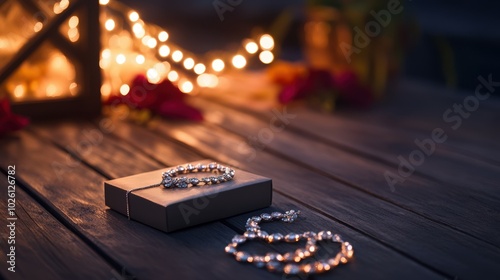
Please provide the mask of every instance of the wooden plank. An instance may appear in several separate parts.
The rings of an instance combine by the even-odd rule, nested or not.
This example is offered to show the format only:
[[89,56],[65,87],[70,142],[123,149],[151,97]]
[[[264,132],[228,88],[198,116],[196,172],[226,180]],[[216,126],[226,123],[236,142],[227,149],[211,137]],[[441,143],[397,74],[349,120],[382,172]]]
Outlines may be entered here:
[[[315,275],[314,279],[354,279],[361,279],[360,271],[370,279],[402,279],[411,278],[421,279],[446,278],[446,275],[438,275],[427,270],[428,275],[426,275],[418,261],[413,262],[409,262],[408,258],[413,259],[405,253],[393,248],[392,244],[382,244],[377,240],[353,229],[349,226],[339,222],[326,215],[319,214],[315,211],[309,209],[284,196],[279,193],[275,193],[273,199],[273,208],[265,210],[269,212],[275,210],[280,211],[300,208],[301,214],[295,222],[290,224],[278,223],[262,223],[262,229],[269,233],[279,232],[283,234],[291,232],[297,232],[299,233],[307,231],[319,232],[321,230],[329,230],[340,235],[347,241],[354,245],[355,253],[355,258],[353,262],[336,270],[332,273],[316,276]],[[241,229],[244,225],[246,220],[249,216],[261,214],[264,210],[253,212],[246,215],[237,216],[228,221]],[[326,246],[318,251],[318,260],[330,256],[336,252],[336,247]],[[290,246],[286,247],[282,246],[272,246],[276,251],[281,252],[288,251]],[[396,251],[387,251],[388,247]],[[299,279],[298,277],[292,278],[288,279]]]
[[[10,222],[14,222],[15,226],[13,243],[8,243],[10,231],[2,229],[2,253],[0,257],[2,264],[0,275],[7,279],[37,279],[42,275],[47,279],[82,279],[97,278],[110,279],[119,273],[92,249],[35,201],[18,186],[15,187],[15,211],[17,220],[11,221],[4,220],[5,226]],[[0,207],[3,213],[7,213],[8,196],[7,189],[0,191]],[[15,272],[7,271],[10,251],[10,246],[15,246]],[[7,183],[7,178],[4,174],[0,174],[0,180],[5,187]],[[8,214],[3,216],[7,218]]]
[[[361,247],[366,249],[357,260],[357,264],[349,269],[343,269],[341,273],[343,279],[356,279],[372,276],[375,270],[382,277],[390,277],[396,275],[417,279],[442,277],[412,260],[401,256],[401,254],[389,249],[375,241],[352,229],[344,226],[335,221],[325,217],[319,218],[315,214],[314,223],[309,223],[295,229],[305,231],[307,225],[318,228],[325,225],[331,225],[337,228],[342,228],[346,234],[356,236],[361,236],[357,242]],[[113,138],[107,138],[103,139],[102,144],[95,147],[95,152],[101,155],[112,154],[119,160],[104,165],[108,167],[118,165],[120,157],[129,155],[128,149],[134,149],[136,154],[139,155],[143,149],[147,149],[151,153],[155,155],[157,161],[169,165],[172,158],[163,157],[158,151],[167,147],[183,147],[179,145],[161,138],[150,131],[141,127],[124,123],[116,128],[115,133],[131,143],[140,142],[143,144],[135,148],[129,147],[129,144],[124,141],[117,141]],[[43,134],[59,144],[76,142],[78,134],[77,131],[92,129],[84,124],[76,126],[69,124],[58,125],[36,129],[37,133]],[[377,265],[379,261],[398,263],[398,270],[383,270]],[[138,167],[151,165],[154,161],[144,156],[137,156],[134,161]],[[102,163],[90,156],[83,154],[81,155],[87,161],[93,165]],[[241,222],[230,222],[233,228],[238,228],[242,230]],[[286,202],[287,206],[294,203],[288,199],[281,197],[282,205]],[[123,172],[129,176],[128,170],[124,171],[117,171],[116,176],[124,176],[118,172]],[[239,221],[250,215],[240,215]],[[311,211],[307,211],[308,215],[312,215]],[[111,173],[116,171],[106,171],[104,172]],[[365,269],[358,269],[362,265]],[[234,263],[237,268],[240,264]],[[105,143],[109,141],[114,143]]]
[[[23,130],[17,134],[18,139],[2,139],[0,147],[2,167],[15,161],[18,172],[18,180],[22,182],[46,204],[69,224],[89,239],[105,258],[112,261],[122,268],[121,274],[125,277],[138,277],[146,279],[156,278],[161,275],[177,279],[195,279],[200,277],[200,271],[203,272],[203,277],[228,279],[239,274],[241,279],[262,279],[269,276],[267,272],[249,267],[241,268],[228,261],[223,249],[229,240],[234,236],[235,232],[221,223],[212,223],[202,226],[167,234],[136,222],[129,221],[124,216],[105,208],[103,196],[103,181],[107,179],[86,166],[86,163],[76,160],[60,150],[53,147],[45,141],[41,141]],[[123,162],[134,161],[134,157],[128,157],[123,154],[119,157]],[[88,147],[79,151],[98,158],[100,154],[92,154]],[[120,165],[110,165],[106,170],[120,169]]]
[[[185,143],[197,143],[195,148],[219,161],[222,150],[225,158],[231,158],[233,164],[249,171],[273,178],[276,191],[297,198],[296,203],[310,206],[339,220],[385,243],[391,244],[424,263],[448,274],[464,278],[475,278],[480,273],[487,276],[498,272],[493,260],[500,257],[498,248],[462,232],[451,229],[441,223],[430,220],[386,201],[339,183],[330,178],[283,159],[277,158],[264,151],[259,151],[254,159],[249,161],[250,149],[244,139],[228,134],[215,127],[209,127],[199,124],[179,124],[175,127],[170,123],[156,128],[159,132]],[[372,178],[366,177],[361,172],[366,166],[362,165],[358,171],[359,180],[364,180],[367,185],[377,188],[382,186],[373,183]],[[420,194],[419,199],[432,200],[439,204],[443,202],[429,195]],[[482,248],[478,255],[473,256],[468,253],[475,248]],[[499,223],[487,224],[494,229]],[[443,215],[449,215],[446,209],[442,209]],[[318,154],[309,154],[309,156],[322,156]],[[400,196],[402,192],[392,194]],[[467,267],[476,267],[473,271]],[[418,200],[412,202],[419,204]],[[467,223],[475,221],[467,220]]]
[[[500,139],[500,134],[492,130],[488,123],[498,123],[500,116],[498,112],[500,102],[493,97],[481,103],[479,109],[471,113],[470,119],[464,119],[463,123],[457,131],[449,128],[450,124],[444,122],[442,114],[456,103],[460,104],[470,92],[464,92],[446,91],[442,88],[413,82],[405,80],[397,85],[391,95],[368,111],[348,110],[340,110],[328,117],[338,121],[352,123],[355,128],[360,127],[361,135],[375,127],[389,128],[408,133],[417,133],[426,138],[434,128],[439,127],[445,128],[450,136],[442,148],[453,147],[453,151],[458,151],[462,154],[488,162],[500,166],[500,151],[498,143]],[[241,111],[260,112],[265,113],[270,111],[275,105],[269,102],[264,102],[257,100],[253,100],[249,97],[259,92],[262,98],[264,92],[270,96],[274,95],[271,85],[261,86],[266,79],[260,74],[249,75],[245,73],[245,78],[239,77],[226,77],[225,86],[223,90],[205,92],[204,96],[222,103],[237,107]],[[478,139],[479,134],[489,136]],[[238,92],[237,96],[233,92]]]
[[[465,162],[460,162],[455,159],[443,158],[438,155],[428,158],[429,167],[419,166],[423,170],[407,178],[393,189],[388,185],[384,175],[388,171],[398,175],[397,164],[397,155],[392,154],[393,158],[385,156],[383,162],[392,161],[392,164],[381,163],[328,144],[312,140],[308,137],[295,132],[284,131],[274,132],[270,129],[270,124],[243,113],[211,103],[205,104],[207,120],[215,124],[220,125],[245,138],[255,137],[264,131],[272,134],[272,140],[267,143],[259,143],[267,149],[277,153],[282,157],[306,164],[310,168],[317,170],[348,184],[432,219],[474,235],[479,238],[500,246],[500,238],[497,233],[500,226],[500,192],[497,191],[500,171],[497,167],[486,165],[475,166]],[[328,135],[329,128],[325,118],[320,122],[314,122],[309,126]],[[405,145],[393,140],[384,150],[389,153],[393,146],[396,151],[402,151],[406,149]],[[418,175],[432,168],[431,175],[439,176],[437,181]],[[378,141],[384,142],[385,136],[380,136]],[[469,221],[464,223],[462,217],[467,217]],[[458,176],[455,172],[463,173]],[[343,138],[341,134],[336,138]],[[245,126],[240,125],[245,122]]]
[[[431,138],[432,130],[426,136],[412,131],[403,131],[393,128],[369,125],[336,116],[321,114],[302,107],[286,107],[285,111],[298,117],[291,119],[287,129],[296,133],[326,144],[363,157],[369,157],[388,165],[389,169],[397,174],[397,170],[399,162],[398,156],[408,157],[412,151],[420,148],[415,144],[415,140],[421,141]],[[423,175],[429,177],[438,182],[454,185],[471,186],[489,189],[487,191],[496,190],[499,177],[500,166],[495,166],[461,154],[452,146],[434,142],[433,154],[426,156],[424,163],[415,169],[415,174]],[[209,108],[205,113],[207,120],[237,132],[242,131],[239,123],[247,121],[253,117],[243,113],[238,109],[233,109],[221,106],[209,101],[203,100],[204,108]],[[257,113],[256,117],[260,120],[267,123],[275,117],[274,113],[270,110],[265,113]],[[480,186],[476,186],[478,182],[482,182]],[[264,124],[260,124],[262,130]]]
[[[241,168],[273,178],[276,190],[280,193],[285,193],[291,197],[302,198],[294,202],[305,207],[312,207],[333,217],[387,244],[393,244],[399,251],[404,252],[418,260],[451,275],[459,275],[463,277],[472,277],[475,273],[465,268],[471,266],[480,267],[483,274],[497,272],[491,260],[498,257],[498,250],[490,245],[448,228],[440,224],[434,223],[412,213],[345,186],[301,167],[276,158],[265,152],[259,152],[257,157],[249,164],[246,160],[249,154],[242,151],[240,144],[245,143],[241,139],[223,132],[216,128],[207,128],[202,125],[169,123],[158,126],[158,131],[188,145],[195,145],[195,149],[208,156],[220,161],[231,158],[233,164]],[[158,161],[163,160],[150,145],[143,145],[139,148]],[[481,252],[482,256],[469,257],[466,251],[479,247],[486,249]],[[297,186],[307,186],[307,192]],[[153,138],[151,133],[147,138]],[[144,137],[137,137],[138,141]],[[114,131],[119,134],[119,129]],[[294,182],[292,186],[289,182]]]

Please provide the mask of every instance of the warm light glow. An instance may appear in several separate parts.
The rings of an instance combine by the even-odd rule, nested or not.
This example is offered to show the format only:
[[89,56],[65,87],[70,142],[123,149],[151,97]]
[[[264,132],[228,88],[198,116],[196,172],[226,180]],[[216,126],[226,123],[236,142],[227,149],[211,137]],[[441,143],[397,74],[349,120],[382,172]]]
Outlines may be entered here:
[[61,0],[59,3],[60,8],[63,10],[65,10],[69,5],[69,0]]
[[60,5],[60,3],[55,3],[53,7],[53,12],[56,14],[60,14],[63,10]]
[[199,75],[204,73],[206,69],[205,65],[201,63],[199,63],[194,66],[194,72]]
[[184,64],[184,66],[187,70],[191,70],[194,66],[195,63],[193,59],[191,58],[186,58],[184,61],[183,66]]
[[157,45],[157,41],[156,39],[151,37],[152,38],[149,38],[147,42],[147,46],[150,48],[155,48]]
[[70,28],[76,28],[78,26],[79,22],[79,20],[78,16],[73,16],[69,19],[68,24]]
[[177,62],[181,61],[183,57],[183,53],[181,51],[177,50],[172,53],[172,60],[176,62]]
[[136,38],[140,38],[144,37],[145,33],[144,27],[139,23],[137,21],[132,27],[132,31],[133,31]]
[[258,45],[254,42],[252,41],[248,41],[250,42],[246,43],[245,48],[247,52],[251,54],[255,54],[258,50]]
[[102,85],[100,89],[101,95],[105,96],[106,97],[110,95],[111,94],[111,90],[112,90],[110,85],[107,83],[106,83]]
[[270,50],[274,48],[274,39],[269,34],[265,34],[260,37],[260,41],[259,42],[262,49],[266,50]]
[[105,25],[105,29],[109,31],[112,31],[115,27],[115,21],[112,19],[108,19],[107,21],[106,19]]
[[274,55],[269,51],[264,51],[259,54],[259,58],[264,64],[268,64],[272,62],[274,59]]
[[170,71],[168,74],[167,78],[172,82],[174,82],[178,80],[179,78],[179,76],[177,72],[175,71]]
[[99,0],[100,5],[107,5],[109,2],[109,0]]
[[217,72],[219,72],[223,70],[225,66],[224,62],[220,59],[215,59],[212,63],[212,69]]
[[165,31],[161,31],[158,35],[158,37],[159,41],[164,42],[168,40],[169,36],[169,34]]
[[71,42],[76,42],[79,38],[79,32],[77,28],[72,28],[68,30],[68,36]]
[[49,84],[48,86],[47,84],[46,91],[46,95],[49,97],[53,97],[57,95],[57,87],[53,84]]
[[201,87],[215,88],[218,84],[218,79],[216,75],[212,74],[204,73],[206,74],[201,74],[201,75],[197,77],[197,84]]
[[163,62],[165,63],[158,62],[160,63],[156,63],[153,68],[157,71],[160,77],[165,75],[170,69],[170,64],[167,62]]
[[118,54],[116,58],[116,62],[119,64],[124,64],[126,62],[126,58],[125,55],[121,54]]
[[120,88],[119,90],[121,95],[125,96],[129,93],[130,89],[130,88],[127,84],[123,84]]
[[16,98],[22,98],[25,94],[26,90],[24,85],[20,84],[21,85],[18,85],[14,88],[13,93]]
[[109,59],[111,56],[111,51],[108,49],[104,49],[101,54],[102,58]]
[[135,22],[138,20],[139,20],[139,14],[137,12],[133,11],[129,13],[129,17],[130,21]]
[[74,82],[70,84],[69,89],[71,95],[75,96],[78,92],[78,84]]
[[194,88],[192,83],[190,81],[186,81],[182,83],[179,88],[183,93],[188,93],[192,92],[193,88]]
[[141,41],[144,45],[147,45],[149,40],[151,37],[152,36],[147,35],[143,37]]
[[143,55],[139,54],[140,55],[137,55],[135,60],[137,64],[144,64],[145,60],[145,57]]
[[35,23],[33,30],[34,28],[34,32],[38,32],[43,28],[43,24],[42,22],[39,22]]
[[106,59],[100,59],[99,64],[99,65],[101,69],[105,69],[105,68],[109,67],[110,63],[110,60]]
[[170,48],[168,46],[164,45],[162,45],[159,49],[159,55],[162,57],[166,57],[168,56],[170,52]]
[[159,82],[160,82],[161,78],[157,70],[153,68],[150,68],[146,73],[147,78],[150,83],[154,83],[155,84]]
[[232,60],[232,63],[235,68],[240,69],[244,68],[245,67],[247,62],[245,58],[241,55],[235,55]]

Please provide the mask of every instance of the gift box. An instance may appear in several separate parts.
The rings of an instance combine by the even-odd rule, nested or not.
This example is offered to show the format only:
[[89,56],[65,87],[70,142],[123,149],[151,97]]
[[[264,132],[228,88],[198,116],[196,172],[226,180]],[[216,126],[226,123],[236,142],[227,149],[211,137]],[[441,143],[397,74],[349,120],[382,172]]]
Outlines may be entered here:
[[[127,216],[127,191],[134,190],[128,194],[129,218],[153,227],[163,231],[169,232],[221,219],[270,206],[272,202],[272,180],[255,174],[236,169],[233,180],[217,184],[197,186],[186,188],[166,188],[159,186],[139,190],[135,189],[157,184],[162,180],[162,173],[174,167],[157,170],[112,180],[104,182],[105,205],[112,209]],[[182,174],[186,177],[205,177],[209,173]],[[211,160],[202,160],[191,164],[210,164]]]

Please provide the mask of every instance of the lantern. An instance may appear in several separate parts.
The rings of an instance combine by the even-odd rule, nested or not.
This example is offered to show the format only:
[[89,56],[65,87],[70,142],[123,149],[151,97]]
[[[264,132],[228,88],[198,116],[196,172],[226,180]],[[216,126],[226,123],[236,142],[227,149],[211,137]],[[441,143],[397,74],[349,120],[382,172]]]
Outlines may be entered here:
[[99,11],[99,0],[7,0],[0,4],[0,81],[0,96],[8,96],[15,112],[35,118],[46,117],[77,116],[92,116],[97,115],[101,112],[100,91],[100,85],[101,75],[99,66],[100,38]]

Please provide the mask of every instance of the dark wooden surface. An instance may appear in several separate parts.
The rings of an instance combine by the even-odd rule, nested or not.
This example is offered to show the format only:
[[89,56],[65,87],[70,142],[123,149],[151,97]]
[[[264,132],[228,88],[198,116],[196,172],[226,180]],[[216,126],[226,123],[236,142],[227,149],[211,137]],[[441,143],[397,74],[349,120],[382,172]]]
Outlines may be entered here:
[[[312,279],[498,279],[500,255],[500,130],[500,101],[488,99],[455,131],[442,118],[443,112],[455,103],[461,103],[466,96],[408,82],[395,91],[399,93],[369,111],[342,111],[335,114],[322,114],[302,106],[290,106],[285,109],[296,116],[287,123],[284,130],[272,133],[272,140],[262,145],[250,144],[248,139],[270,131],[270,121],[273,117],[272,108],[256,108],[237,98],[222,98],[215,95],[193,100],[194,104],[204,110],[206,121],[199,123],[158,120],[147,127],[113,119],[109,130],[103,129],[103,118],[85,121],[65,120],[34,124],[22,131],[0,139],[0,165],[3,173],[0,177],[5,187],[7,165],[17,165],[17,253],[16,273],[8,273],[5,256],[7,231],[2,229],[1,276],[10,279],[68,279],[300,279],[270,273],[252,266],[238,263],[224,253],[223,249],[233,235],[243,232],[245,219],[254,214],[273,209],[285,210],[293,208],[303,210],[303,217],[292,225],[270,224],[263,226],[269,231],[316,231],[327,229],[340,233],[355,246],[355,257],[353,262]],[[210,158],[274,179],[273,207],[168,234],[127,219],[104,206],[103,181],[196,160]],[[403,182],[391,189],[384,178],[384,171],[397,172],[398,155],[406,157],[416,148],[414,140],[430,137],[432,129],[442,127],[448,135],[447,141],[437,145],[434,153]],[[2,192],[0,206],[5,217],[7,197],[5,188]]]

